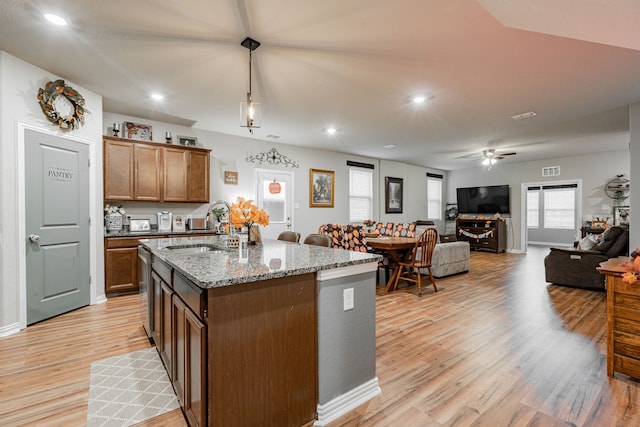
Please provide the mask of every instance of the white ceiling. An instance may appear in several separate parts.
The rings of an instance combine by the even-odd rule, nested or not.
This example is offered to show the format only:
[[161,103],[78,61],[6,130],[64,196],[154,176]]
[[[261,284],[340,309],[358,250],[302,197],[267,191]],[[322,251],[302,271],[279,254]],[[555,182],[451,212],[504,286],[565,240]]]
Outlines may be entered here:
[[[321,148],[449,170],[478,166],[483,148],[518,152],[500,162],[516,162],[627,148],[629,140],[628,105],[640,101],[640,5],[637,0],[511,0],[320,0],[129,0],[32,0],[1,0],[0,5],[0,49],[102,95],[105,111],[179,124],[207,130],[299,146]],[[262,106],[262,127],[251,134],[239,126],[239,105],[248,90],[248,50],[239,44],[247,35],[263,43],[253,54],[253,96]],[[54,11],[71,21],[67,28],[54,27],[44,21],[41,14]],[[514,122],[510,116],[532,110],[538,114],[533,118]],[[410,97],[422,93],[430,98],[423,106],[411,105]],[[159,103],[149,99],[152,91],[165,93],[166,99]],[[340,131],[332,138],[323,132],[331,124]]]

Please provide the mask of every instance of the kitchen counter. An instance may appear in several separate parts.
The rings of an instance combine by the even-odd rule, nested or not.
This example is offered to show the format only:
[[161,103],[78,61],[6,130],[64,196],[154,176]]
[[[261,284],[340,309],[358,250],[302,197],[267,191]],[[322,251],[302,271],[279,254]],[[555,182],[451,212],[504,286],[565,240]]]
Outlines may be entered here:
[[[201,288],[212,288],[271,279],[293,275],[309,273],[381,261],[381,255],[334,249],[310,245],[298,244],[267,239],[261,244],[248,246],[248,260],[241,262],[238,248],[227,248],[226,243],[228,236],[214,236],[208,237],[153,239],[141,241],[154,255],[171,266]],[[221,250],[194,254],[187,254],[173,249],[198,245],[212,245]]]
[[376,274],[379,255],[264,239],[262,244],[248,246],[248,257],[240,258],[240,249],[226,247],[228,236],[161,238],[144,239],[139,242],[151,252],[149,304],[152,308],[150,320],[152,335],[190,426],[213,427],[247,425],[278,426],[286,425],[295,426],[325,425],[380,393],[376,375],[375,338]]

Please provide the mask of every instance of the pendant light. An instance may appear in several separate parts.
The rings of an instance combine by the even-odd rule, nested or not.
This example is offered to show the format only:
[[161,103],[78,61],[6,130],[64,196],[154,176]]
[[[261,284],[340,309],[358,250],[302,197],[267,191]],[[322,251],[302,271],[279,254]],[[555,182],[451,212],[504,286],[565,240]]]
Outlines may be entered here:
[[248,128],[250,133],[253,134],[253,128],[260,128],[261,118],[260,104],[253,101],[252,94],[252,52],[260,46],[259,42],[248,37],[241,42],[241,45],[249,50],[249,90],[246,96],[246,102],[240,102],[240,126]]

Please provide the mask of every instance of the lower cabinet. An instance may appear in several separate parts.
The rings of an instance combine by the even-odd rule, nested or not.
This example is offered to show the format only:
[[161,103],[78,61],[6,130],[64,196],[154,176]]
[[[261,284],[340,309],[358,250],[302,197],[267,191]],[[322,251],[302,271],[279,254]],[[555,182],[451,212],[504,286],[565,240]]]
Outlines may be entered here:
[[137,263],[138,261],[137,246],[134,248],[119,248],[107,249],[105,253],[105,293],[109,294],[120,293],[130,293],[138,291],[138,268]]
[[173,385],[184,412],[191,426],[206,426],[206,385],[203,380],[206,374],[206,328],[204,324],[182,301],[179,297],[174,294],[173,301],[173,315],[174,327],[173,334],[174,342],[173,349],[174,353],[173,358]]
[[202,318],[206,309],[206,292],[189,285],[184,277],[174,272],[164,263],[154,260],[152,266],[150,290],[153,322],[152,336],[157,346],[158,351],[175,391],[180,404],[190,426],[207,426],[207,386],[206,382],[207,364],[206,326]]
[[140,244],[139,239],[152,239],[172,237],[197,237],[211,235],[206,233],[200,234],[191,233],[182,235],[174,234],[170,235],[159,235],[135,237],[105,237],[105,294],[108,296],[135,293],[139,291],[138,256],[137,248]]

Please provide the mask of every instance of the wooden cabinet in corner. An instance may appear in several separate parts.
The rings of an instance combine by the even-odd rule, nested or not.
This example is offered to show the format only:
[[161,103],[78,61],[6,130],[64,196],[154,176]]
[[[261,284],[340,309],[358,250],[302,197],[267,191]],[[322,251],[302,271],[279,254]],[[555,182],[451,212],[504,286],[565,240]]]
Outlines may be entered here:
[[507,238],[506,231],[506,222],[502,219],[468,219],[458,218],[456,222],[457,236],[457,240],[469,242],[471,249],[478,250],[486,250],[498,253],[506,251]]
[[104,136],[103,160],[104,164],[104,201],[136,201],[209,203],[209,185],[210,173],[209,164],[210,150],[206,149],[139,141],[121,138]]

